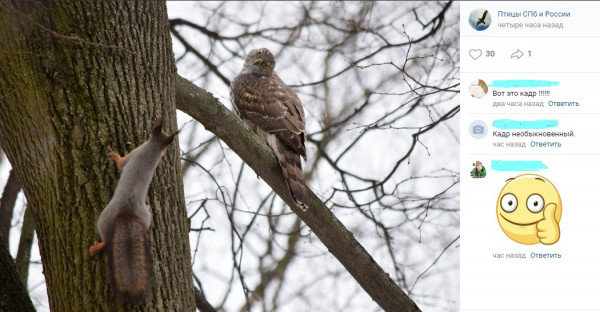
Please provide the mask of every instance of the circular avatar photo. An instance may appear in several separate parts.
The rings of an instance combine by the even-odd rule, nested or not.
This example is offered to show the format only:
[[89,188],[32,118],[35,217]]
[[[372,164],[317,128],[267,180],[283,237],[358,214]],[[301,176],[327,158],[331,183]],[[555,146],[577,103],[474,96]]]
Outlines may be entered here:
[[483,80],[479,79],[474,81],[470,84],[469,88],[469,92],[472,97],[479,99],[483,98],[487,93],[488,91],[488,86]]
[[485,178],[487,174],[486,172],[486,168],[483,165],[481,161],[477,161],[472,165],[474,166],[470,173],[470,176],[473,178]]
[[482,31],[488,28],[491,24],[491,15],[488,11],[488,10],[480,8],[476,8],[470,13],[469,18],[469,23],[474,29],[478,31]]
[[474,120],[469,126],[469,132],[473,138],[478,139],[480,139],[486,136],[488,130],[486,125],[483,121],[479,120]]

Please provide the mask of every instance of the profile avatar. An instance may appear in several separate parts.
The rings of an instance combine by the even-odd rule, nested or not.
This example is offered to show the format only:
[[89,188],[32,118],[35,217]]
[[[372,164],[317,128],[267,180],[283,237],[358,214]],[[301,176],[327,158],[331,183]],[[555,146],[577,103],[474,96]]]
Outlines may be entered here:
[[469,92],[471,96],[471,97],[479,99],[483,98],[488,92],[488,86],[483,80],[479,79],[475,80],[470,84],[469,88]]
[[487,175],[486,170],[481,161],[476,161],[475,165],[474,163],[474,168],[471,170],[470,175],[473,178],[483,178]]
[[488,131],[487,126],[484,121],[478,120],[474,120],[469,126],[468,131],[471,135],[472,137],[476,139],[480,139],[486,136]]
[[488,11],[488,10],[480,8],[475,8],[469,15],[469,23],[474,29],[478,31],[482,31],[488,28],[491,24],[491,15]]
[[541,243],[547,245],[551,245],[557,242],[560,237],[559,223],[562,215],[562,204],[560,196],[554,185],[545,177],[535,174],[523,174],[507,180],[498,197],[496,211],[499,224],[503,232],[511,239],[516,242],[527,245]]

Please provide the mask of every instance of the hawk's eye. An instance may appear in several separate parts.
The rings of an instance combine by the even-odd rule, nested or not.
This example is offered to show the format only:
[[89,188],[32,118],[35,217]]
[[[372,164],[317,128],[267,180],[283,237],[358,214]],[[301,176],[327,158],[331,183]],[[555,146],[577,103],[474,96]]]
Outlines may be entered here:
[[266,69],[269,69],[271,67],[270,64],[266,63],[262,66]]

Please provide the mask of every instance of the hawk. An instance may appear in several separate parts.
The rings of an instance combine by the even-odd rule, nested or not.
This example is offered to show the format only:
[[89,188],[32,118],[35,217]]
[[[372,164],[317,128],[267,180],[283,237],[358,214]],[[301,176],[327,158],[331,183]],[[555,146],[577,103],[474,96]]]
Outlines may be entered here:
[[486,11],[484,12],[482,17],[478,19],[477,24],[476,22],[476,26],[479,26],[481,24],[486,25],[486,24],[485,20],[488,13],[488,10],[484,10]]
[[254,49],[247,55],[242,69],[232,82],[230,95],[233,106],[236,112],[255,133],[259,135],[274,152],[282,169],[285,180],[292,196],[296,202],[303,210],[307,210],[307,192],[302,170],[301,155],[306,161],[305,138],[305,120],[304,111],[300,100],[296,93],[280,79],[274,69],[276,63],[273,54],[266,48]]

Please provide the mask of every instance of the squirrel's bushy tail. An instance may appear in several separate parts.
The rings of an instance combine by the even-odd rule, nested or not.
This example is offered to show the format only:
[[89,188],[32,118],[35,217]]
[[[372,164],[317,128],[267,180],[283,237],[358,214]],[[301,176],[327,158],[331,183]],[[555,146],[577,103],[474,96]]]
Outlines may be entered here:
[[109,273],[112,287],[118,300],[122,302],[128,302],[132,304],[136,304],[149,295],[152,282],[152,262],[149,237],[139,217],[126,209],[122,209],[115,217],[112,224],[113,228],[107,232],[107,244],[106,248]]

